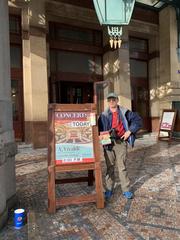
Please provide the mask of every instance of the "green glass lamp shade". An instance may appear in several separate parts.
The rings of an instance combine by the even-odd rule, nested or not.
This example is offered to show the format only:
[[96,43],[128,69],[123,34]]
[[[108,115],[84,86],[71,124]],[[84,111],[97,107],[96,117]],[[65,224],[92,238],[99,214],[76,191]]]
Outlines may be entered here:
[[135,0],[93,0],[95,9],[100,23],[102,25],[125,25],[129,24],[130,19],[134,8]]

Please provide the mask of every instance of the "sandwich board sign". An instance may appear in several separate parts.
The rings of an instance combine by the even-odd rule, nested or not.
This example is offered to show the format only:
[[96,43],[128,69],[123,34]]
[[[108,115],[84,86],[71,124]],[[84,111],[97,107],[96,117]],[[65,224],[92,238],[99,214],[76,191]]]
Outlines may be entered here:
[[170,109],[164,109],[162,113],[160,124],[158,136],[159,141],[160,140],[171,140],[173,129],[174,131],[174,126],[176,118],[177,112],[176,110]]
[[[88,104],[49,104],[48,107],[48,213],[55,213],[58,207],[73,204],[95,202],[98,208],[104,208],[104,201],[102,181],[99,140],[97,123],[96,118],[96,104],[86,103]],[[69,196],[62,196],[59,198],[56,197],[56,184],[74,183],[81,182],[88,182],[88,186],[92,186],[94,182],[95,179],[95,191],[89,194]],[[72,178],[71,176],[67,178],[69,172],[76,172],[76,177]],[[60,173],[67,173],[65,178],[60,177]],[[89,175],[85,176],[81,176],[83,175],[78,173],[83,171]]]

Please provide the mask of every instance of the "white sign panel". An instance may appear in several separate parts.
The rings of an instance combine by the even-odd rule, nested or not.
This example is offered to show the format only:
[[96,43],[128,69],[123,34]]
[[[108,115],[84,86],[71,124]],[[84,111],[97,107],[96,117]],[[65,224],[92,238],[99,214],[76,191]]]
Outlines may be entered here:
[[173,122],[175,112],[165,112],[164,111],[162,120],[160,130],[171,130]]

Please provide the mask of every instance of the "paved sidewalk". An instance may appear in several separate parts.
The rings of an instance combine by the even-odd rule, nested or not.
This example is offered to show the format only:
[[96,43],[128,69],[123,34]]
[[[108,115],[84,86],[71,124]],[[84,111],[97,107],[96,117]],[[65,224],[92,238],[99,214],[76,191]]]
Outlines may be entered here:
[[[118,183],[111,201],[107,202],[105,208],[101,210],[96,208],[95,203],[62,207],[53,215],[47,214],[47,168],[46,149],[37,149],[39,150],[26,149],[22,150],[16,157],[17,194],[19,198],[19,207],[25,208],[28,213],[29,219],[29,223],[19,230],[15,230],[13,225],[12,215],[7,225],[0,233],[0,240],[75,240],[86,240],[91,239],[98,240],[102,239],[113,240],[145,240],[180,240],[180,142],[173,142],[169,144],[161,141],[157,143],[154,137],[148,136],[138,140],[134,149],[129,150],[128,167],[129,174],[135,194],[135,198],[131,200],[124,199]],[[94,187],[88,187],[86,183],[72,183],[58,186],[56,190],[59,196],[64,195],[81,194],[94,191]],[[103,160],[103,177],[105,173],[105,166]]]

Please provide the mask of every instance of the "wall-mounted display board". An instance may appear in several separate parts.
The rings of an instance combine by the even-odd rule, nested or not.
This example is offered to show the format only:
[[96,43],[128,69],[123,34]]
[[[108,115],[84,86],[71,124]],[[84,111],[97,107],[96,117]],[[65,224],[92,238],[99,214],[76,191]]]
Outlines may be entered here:
[[172,133],[174,129],[175,120],[176,120],[177,111],[172,109],[164,109],[162,113],[159,129],[158,138],[160,140],[171,140],[172,136]]
[[[96,104],[50,104],[48,107],[48,126],[49,124],[48,133],[48,213],[55,213],[56,209],[60,206],[71,204],[76,204],[90,202],[96,202],[97,208],[104,208],[104,203],[101,167],[99,142],[98,133],[98,129],[96,125]],[[56,184],[60,184],[87,181],[89,185],[93,185],[94,176],[95,178],[95,187],[96,193],[86,195],[63,197],[56,199],[55,190]],[[77,178],[56,179],[57,173],[72,172],[76,172],[85,171],[89,172],[87,177],[77,176]]]

